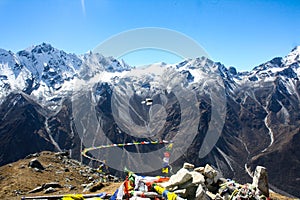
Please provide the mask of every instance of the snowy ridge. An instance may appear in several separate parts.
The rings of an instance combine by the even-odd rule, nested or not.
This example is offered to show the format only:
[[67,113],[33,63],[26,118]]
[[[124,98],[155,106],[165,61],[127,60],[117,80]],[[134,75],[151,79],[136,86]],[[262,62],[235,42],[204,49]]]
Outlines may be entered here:
[[284,61],[286,65],[290,65],[295,63],[299,63],[300,61],[300,46],[295,47],[285,58]]
[[92,79],[88,81],[99,82],[107,82],[114,77],[119,75],[124,71],[131,69],[124,61],[120,62],[113,58],[106,58],[99,54],[94,54],[90,53],[79,56],[72,54],[65,53],[64,51],[53,48],[50,44],[42,43],[42,44],[28,48],[24,50],[20,51],[15,54],[9,51],[0,49],[0,104],[9,93],[14,92],[22,91],[28,94],[39,103],[48,107],[49,109],[54,110],[58,108],[61,103],[63,98],[70,95],[76,84],[79,79]]
[[[13,52],[0,49],[0,103],[11,91],[22,91],[30,95],[41,104],[48,106],[52,109],[59,107],[63,98],[71,93],[77,86],[90,85],[103,82],[114,84],[118,84],[118,80],[133,69],[122,60],[121,62],[111,57],[105,57],[97,53],[90,52],[79,56],[56,49],[49,44],[44,43],[26,49],[14,54]],[[251,72],[239,72],[233,67],[227,68],[222,64],[203,57],[199,58],[186,60],[174,65],[169,65],[165,63],[158,63],[145,67],[155,71],[155,66],[160,72],[160,69],[173,69],[185,76],[189,84],[197,84],[204,81],[209,73],[218,73],[224,81],[227,93],[234,93],[240,86],[250,85],[254,87],[260,87],[261,82],[273,82],[280,77],[286,86],[287,90],[291,93],[299,95],[296,90],[294,80],[298,80],[300,74],[299,59],[300,47],[295,47],[291,53],[284,58],[275,58],[270,61],[255,67]],[[150,84],[153,90],[159,86],[159,82],[153,79],[154,76],[149,73],[145,76],[145,80],[135,80],[145,82],[150,80]]]

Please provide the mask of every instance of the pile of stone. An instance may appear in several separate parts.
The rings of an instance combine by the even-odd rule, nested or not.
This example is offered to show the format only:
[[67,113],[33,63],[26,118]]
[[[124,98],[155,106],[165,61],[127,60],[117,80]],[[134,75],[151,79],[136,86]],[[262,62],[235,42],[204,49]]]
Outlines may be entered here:
[[193,164],[185,163],[181,169],[175,174],[170,177],[169,181],[156,184],[159,186],[166,189],[167,191],[172,192],[178,195],[179,197],[187,199],[203,200],[214,199],[218,200],[237,199],[269,199],[269,193],[268,180],[266,168],[259,166],[256,168],[252,183],[240,184],[232,180],[223,178],[220,173],[208,164],[204,167],[199,167],[195,168]]

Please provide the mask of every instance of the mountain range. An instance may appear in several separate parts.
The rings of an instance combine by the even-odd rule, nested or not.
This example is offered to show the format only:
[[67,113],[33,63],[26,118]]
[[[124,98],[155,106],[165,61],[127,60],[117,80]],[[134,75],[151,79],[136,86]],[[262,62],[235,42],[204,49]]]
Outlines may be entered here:
[[[174,147],[174,155],[178,156],[171,164],[174,169],[187,161],[199,165],[209,163],[227,176],[242,182],[249,182],[251,174],[257,165],[264,165],[268,170],[271,189],[300,197],[298,186],[300,182],[300,47],[295,47],[286,57],[277,57],[254,68],[250,71],[239,72],[233,67],[228,67],[204,57],[188,59],[176,64],[157,63],[143,68],[132,67],[124,62],[111,57],[105,57],[100,54],[90,52],[79,56],[56,49],[49,44],[44,43],[15,53],[0,48],[0,166],[25,157],[29,154],[46,150],[55,151],[69,150],[73,158],[81,160],[81,150],[85,147],[108,143],[121,143],[147,139],[152,140],[158,139],[169,140],[176,138],[184,144],[188,143],[188,147]],[[125,152],[120,158],[125,157],[132,152],[157,150],[157,146],[148,146],[142,149],[138,147]],[[96,117],[105,138],[97,138],[92,132],[99,129],[93,125]],[[205,146],[209,133],[215,133],[214,137],[209,140],[213,144]],[[140,103],[150,97],[153,102],[151,106]],[[132,166],[138,166],[140,161],[130,160]],[[109,157],[108,153],[102,152],[101,157]],[[190,106],[190,101],[195,103]],[[206,152],[201,156],[201,152]]]

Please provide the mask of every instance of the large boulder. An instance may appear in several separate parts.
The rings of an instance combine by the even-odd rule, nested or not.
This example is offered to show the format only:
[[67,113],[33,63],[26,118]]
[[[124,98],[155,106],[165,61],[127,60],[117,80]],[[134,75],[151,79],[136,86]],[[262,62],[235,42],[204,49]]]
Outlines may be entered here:
[[30,168],[35,168],[40,170],[44,170],[45,168],[44,167],[37,158],[35,158],[31,160],[28,165]]
[[190,173],[192,176],[192,183],[195,184],[202,184],[202,186],[205,182],[205,179],[203,175],[201,173],[194,171],[190,172]]
[[181,168],[177,173],[171,176],[168,182],[162,183],[160,185],[165,188],[169,189],[175,187],[173,186],[178,186],[183,184],[192,179],[192,175],[191,175],[189,170],[184,168]]
[[199,185],[196,191],[195,200],[209,200],[209,198],[206,193],[206,192],[203,187],[202,185]]
[[261,166],[257,166],[253,177],[253,181],[252,184],[253,186],[258,188],[261,192],[261,193],[267,197],[269,197],[269,192],[268,177],[266,168]]
[[195,171],[203,174],[204,173],[204,169],[206,168],[203,167],[198,167],[193,170]]
[[204,169],[204,176],[210,179],[213,179],[218,175],[217,171],[208,164],[207,163]]
[[42,186],[46,189],[51,187],[54,188],[62,188],[64,187],[57,182],[48,182],[50,183],[46,183]]
[[193,170],[195,166],[192,164],[188,163],[184,163],[183,168]]

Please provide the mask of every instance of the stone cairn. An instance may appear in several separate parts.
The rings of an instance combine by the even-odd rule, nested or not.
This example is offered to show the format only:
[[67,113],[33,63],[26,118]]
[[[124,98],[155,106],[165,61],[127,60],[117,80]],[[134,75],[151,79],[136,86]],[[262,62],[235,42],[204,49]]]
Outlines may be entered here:
[[167,182],[159,183],[157,185],[167,190],[176,194],[182,198],[186,199],[203,200],[215,199],[218,200],[251,199],[255,200],[262,199],[269,199],[269,193],[268,178],[266,168],[261,166],[257,166],[254,174],[252,184],[248,183],[244,184],[240,184],[232,180],[223,178],[220,173],[208,164],[205,165],[205,167],[199,167],[195,168],[194,165],[188,163],[184,163],[183,167],[175,174],[171,176]]

